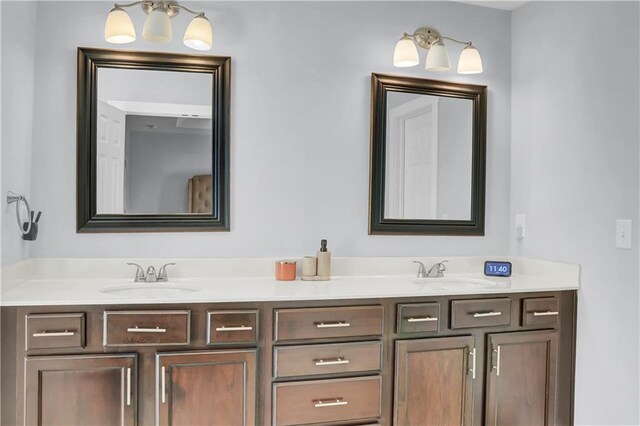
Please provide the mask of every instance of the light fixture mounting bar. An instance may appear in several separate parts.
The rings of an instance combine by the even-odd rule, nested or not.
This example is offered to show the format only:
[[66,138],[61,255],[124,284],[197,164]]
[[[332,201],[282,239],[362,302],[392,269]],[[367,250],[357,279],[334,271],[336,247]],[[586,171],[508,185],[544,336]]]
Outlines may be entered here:
[[466,42],[455,39],[451,37],[446,36],[442,36],[439,32],[432,28],[425,27],[421,27],[412,34],[406,34],[410,37],[415,41],[417,45],[427,50],[430,49],[433,44],[444,39],[449,40],[456,43],[467,46],[472,44],[472,42]]

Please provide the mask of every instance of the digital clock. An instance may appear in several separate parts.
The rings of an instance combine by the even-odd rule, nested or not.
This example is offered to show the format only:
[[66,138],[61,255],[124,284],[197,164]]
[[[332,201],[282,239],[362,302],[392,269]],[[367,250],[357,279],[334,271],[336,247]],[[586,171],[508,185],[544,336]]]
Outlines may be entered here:
[[484,273],[486,276],[505,277],[510,277],[512,272],[512,263],[505,261],[486,261],[484,265]]

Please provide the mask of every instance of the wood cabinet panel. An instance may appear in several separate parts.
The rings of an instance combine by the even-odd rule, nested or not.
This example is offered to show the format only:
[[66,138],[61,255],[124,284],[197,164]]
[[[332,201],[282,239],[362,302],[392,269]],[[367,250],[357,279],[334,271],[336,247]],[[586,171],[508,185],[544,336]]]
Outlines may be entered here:
[[394,425],[413,425],[430,426],[471,424],[472,413],[474,362],[474,338],[470,336],[411,340],[396,341],[396,353],[394,411]]
[[486,327],[507,326],[511,324],[511,300],[507,298],[502,298],[498,299],[455,300],[451,302],[452,315],[451,324],[451,329],[456,329]]
[[161,353],[156,355],[156,372],[157,376],[156,391],[156,424],[163,425],[189,426],[200,425],[255,425],[257,350],[246,350],[215,351],[184,353]]
[[528,298],[523,300],[522,319],[523,326],[543,326],[552,327],[557,325],[560,317],[559,306],[559,302],[558,298],[552,297],[547,297],[545,298]]
[[242,343],[257,343],[258,333],[258,310],[250,310],[248,311],[207,311],[207,343],[212,345],[217,344]]
[[25,350],[46,349],[80,349],[84,347],[85,343],[85,313],[57,313],[55,314],[31,314],[25,316]]
[[489,349],[490,371],[487,378],[486,425],[496,425],[528,426],[533,425],[555,425],[557,357],[557,331],[531,331],[529,332],[497,334],[489,335]]
[[117,355],[68,356],[27,358],[25,365],[25,382],[28,390],[25,394],[25,425],[136,425],[137,375],[137,356],[133,354]]
[[105,311],[104,316],[104,328],[103,332],[104,346],[147,346],[170,345],[188,345],[190,341],[190,310],[167,310],[165,311]]
[[435,303],[403,304],[398,304],[397,325],[396,329],[398,334],[405,334],[431,332],[438,332],[441,320],[440,317],[440,304]]

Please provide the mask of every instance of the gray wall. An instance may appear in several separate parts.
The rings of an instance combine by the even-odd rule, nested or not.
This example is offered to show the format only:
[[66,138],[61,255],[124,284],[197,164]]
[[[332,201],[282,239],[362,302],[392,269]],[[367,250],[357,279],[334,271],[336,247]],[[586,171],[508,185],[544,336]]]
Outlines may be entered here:
[[[32,138],[34,106],[34,79],[36,31],[36,3],[25,2],[20,4],[0,2],[2,35],[1,46],[2,55],[1,60],[2,127],[1,132],[2,142],[1,151],[1,185],[0,200],[1,204],[2,266],[8,265],[28,257],[30,248],[34,244],[22,240],[15,216],[15,205],[8,206],[5,198],[8,190],[24,194],[34,209],[42,209],[42,200],[33,197],[34,193],[31,189],[32,175]],[[43,224],[50,223],[46,214],[40,219]]]
[[[219,257],[236,256],[293,256],[315,252],[320,238],[328,238],[330,247],[336,255],[468,255],[505,252],[508,244],[509,184],[509,154],[510,122],[504,119],[510,112],[510,12],[448,2],[234,2],[196,3],[212,20],[216,38],[210,55],[232,55],[231,158],[231,233],[131,234],[75,234],[75,95],[77,46],[115,47],[103,41],[103,24],[110,5],[100,2],[38,3],[36,96],[33,177],[34,193],[52,226],[42,226],[40,239],[33,247],[34,257],[169,256]],[[483,84],[490,87],[489,101],[487,230],[485,238],[367,236],[369,152],[370,75],[373,71]],[[465,39],[473,39],[482,53],[487,72],[473,76],[460,76],[453,72],[435,74],[426,72],[423,66],[402,70],[392,67],[393,47],[403,31],[410,31],[431,22],[441,31]],[[140,41],[120,48],[195,53],[181,44],[181,31],[188,25],[185,16],[174,19],[175,39],[169,46]],[[140,34],[144,14],[131,12]],[[425,17],[438,17],[435,24]]]
[[[513,13],[512,213],[527,213],[527,237],[519,243],[513,238],[512,250],[515,254],[580,263],[582,267],[578,309],[576,400],[576,424],[638,424],[638,358],[639,253],[638,249],[639,155],[639,4],[635,2],[618,3],[610,2],[566,3],[547,2],[527,4]],[[634,220],[633,250],[616,249],[614,235],[616,218],[630,218]],[[593,37],[594,28],[607,37]]]

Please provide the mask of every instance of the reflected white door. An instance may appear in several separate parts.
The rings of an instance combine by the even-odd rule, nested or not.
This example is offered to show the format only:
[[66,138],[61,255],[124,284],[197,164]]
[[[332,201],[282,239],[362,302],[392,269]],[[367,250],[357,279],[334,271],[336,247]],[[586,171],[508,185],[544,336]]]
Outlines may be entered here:
[[125,112],[102,101],[98,101],[97,170],[97,214],[124,214],[124,180],[125,158]]
[[408,219],[435,219],[437,204],[438,148],[438,117],[437,100],[430,97],[424,96],[389,110],[386,158],[385,218]]

